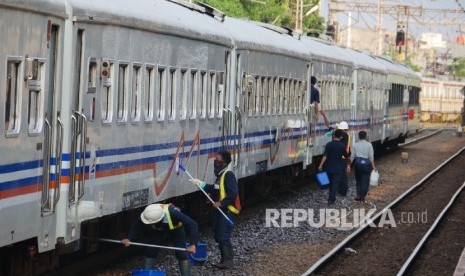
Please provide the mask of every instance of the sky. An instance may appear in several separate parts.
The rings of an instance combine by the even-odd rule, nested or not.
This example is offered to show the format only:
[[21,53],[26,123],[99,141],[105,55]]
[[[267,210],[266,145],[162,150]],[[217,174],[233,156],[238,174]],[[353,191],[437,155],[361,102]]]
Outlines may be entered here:
[[[423,26],[411,20],[408,29],[409,36],[419,39],[422,33],[428,32],[441,33],[443,36],[443,40],[450,41],[456,41],[456,38],[462,33],[465,37],[465,0],[382,0],[342,0],[348,2],[349,1],[353,3],[372,3],[376,4],[380,1],[387,5],[408,5],[414,7],[422,7],[426,9],[435,9],[439,10],[443,9],[452,10],[458,10],[462,11],[459,13],[463,23],[460,27],[456,25],[440,26],[442,25],[429,25]],[[374,29],[376,25],[376,14],[360,14],[352,13],[352,23],[356,27],[365,28],[370,27]],[[394,17],[389,15],[383,15],[383,28],[395,32],[397,27],[396,21]],[[329,0],[320,0],[320,15],[328,19],[328,14]],[[341,27],[342,28],[346,28],[348,23],[348,13],[339,13],[337,19]],[[436,21],[443,21],[445,16],[439,16],[433,20]],[[432,15],[432,13],[427,14]]]

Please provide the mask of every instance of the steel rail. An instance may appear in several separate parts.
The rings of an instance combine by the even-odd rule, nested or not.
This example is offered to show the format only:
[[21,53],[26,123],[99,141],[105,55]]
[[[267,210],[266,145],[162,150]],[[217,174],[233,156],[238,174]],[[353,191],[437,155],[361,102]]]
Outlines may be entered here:
[[364,223],[356,230],[334,247],[331,251],[321,258],[306,271],[301,275],[310,275],[320,269],[323,265],[327,263],[348,244],[354,240],[369,228],[369,226],[378,221],[381,216],[388,210],[399,204],[402,200],[424,185],[426,181],[447,165],[458,156],[465,151],[465,146],[447,160],[446,160],[409,189],[406,191],[375,215]]

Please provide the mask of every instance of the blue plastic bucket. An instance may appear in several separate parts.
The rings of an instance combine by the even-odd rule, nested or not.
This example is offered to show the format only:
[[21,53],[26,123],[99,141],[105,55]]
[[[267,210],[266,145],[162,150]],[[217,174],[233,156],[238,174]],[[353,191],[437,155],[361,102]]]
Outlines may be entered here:
[[326,172],[323,171],[316,174],[316,178],[317,182],[321,189],[323,189],[328,188],[330,183],[329,178]]
[[194,254],[188,254],[188,258],[192,265],[203,264],[207,259],[207,244],[199,242],[196,248],[196,253]]
[[135,269],[130,272],[132,272],[132,276],[164,276],[166,275],[164,271],[158,270],[137,270]]

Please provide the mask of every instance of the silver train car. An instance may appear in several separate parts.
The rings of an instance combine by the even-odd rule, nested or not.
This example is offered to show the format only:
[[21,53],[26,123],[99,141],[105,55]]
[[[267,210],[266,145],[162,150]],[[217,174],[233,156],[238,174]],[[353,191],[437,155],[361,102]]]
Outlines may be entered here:
[[[184,173],[176,173],[175,164],[180,162],[193,176],[213,182],[212,160],[219,149],[228,148],[234,157],[231,166],[239,180],[243,201],[257,191],[263,196],[270,191],[272,181],[289,183],[296,176],[312,171],[314,160],[321,157],[324,144],[330,140],[324,136],[325,128],[309,104],[308,92],[310,76],[315,75],[321,80],[322,104],[332,122],[349,121],[353,138],[360,129],[367,129],[375,142],[384,143],[391,128],[385,121],[392,117],[386,94],[392,86],[386,66],[370,55],[295,34],[285,29],[227,17],[215,9],[177,0],[138,0],[134,1],[72,0],[0,0],[0,38],[4,42],[0,48],[0,85],[6,92],[0,94],[0,215],[2,219],[0,230],[0,275],[28,275],[56,269],[61,255],[83,249],[85,235],[116,235],[127,230],[129,218],[147,204],[192,196],[196,190]],[[398,127],[389,137],[406,136],[406,128]],[[398,68],[399,79],[407,73]],[[406,113],[406,107],[401,107],[398,112]],[[408,95],[403,95],[404,102],[408,103]]]

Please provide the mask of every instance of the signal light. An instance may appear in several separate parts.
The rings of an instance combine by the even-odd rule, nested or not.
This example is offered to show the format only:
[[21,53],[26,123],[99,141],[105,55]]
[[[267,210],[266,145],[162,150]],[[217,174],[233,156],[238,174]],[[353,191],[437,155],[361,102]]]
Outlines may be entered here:
[[101,78],[107,78],[109,77],[109,73],[110,63],[106,60],[102,60],[101,63]]
[[403,30],[398,30],[396,34],[396,45],[399,46],[399,47],[404,45],[405,43],[405,34]]

